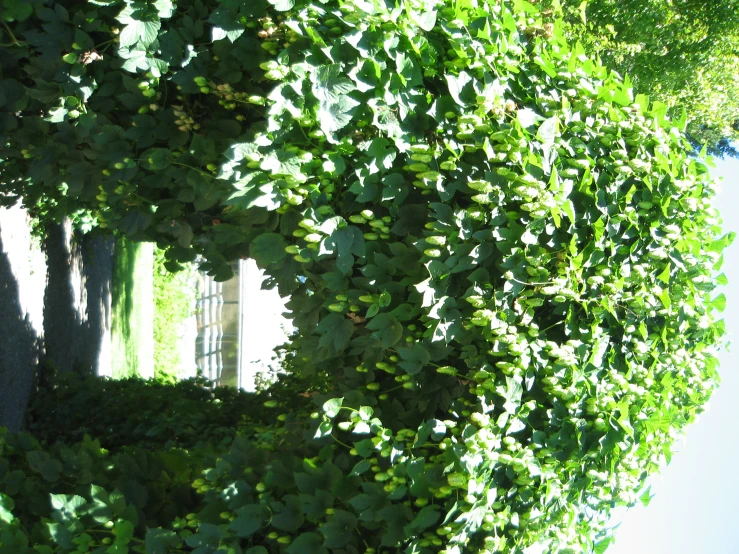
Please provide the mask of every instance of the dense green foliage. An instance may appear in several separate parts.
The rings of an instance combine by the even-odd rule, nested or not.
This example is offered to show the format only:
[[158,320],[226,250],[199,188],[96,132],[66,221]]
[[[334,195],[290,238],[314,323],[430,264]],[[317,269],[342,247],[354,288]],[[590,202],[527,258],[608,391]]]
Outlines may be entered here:
[[229,388],[209,388],[206,381],[199,379],[182,380],[173,385],[153,380],[147,381],[136,378],[113,380],[75,374],[60,375],[39,390],[34,397],[27,416],[26,429],[42,442],[50,444],[59,443],[71,444],[83,441],[84,435],[96,436],[105,449],[116,451],[131,444],[146,448],[196,447],[203,442],[214,444],[235,436],[237,427],[254,403],[263,403],[267,398],[252,397]]
[[[277,0],[246,2],[140,2],[72,0],[49,7],[12,1],[2,16],[14,37],[0,51],[6,93],[0,113],[1,180],[30,204],[49,196],[64,210],[88,208],[109,228],[167,246],[171,264],[204,255],[206,269],[225,279],[229,260],[249,253],[268,272],[270,285],[291,296],[289,307],[298,332],[291,345],[290,375],[268,389],[272,398],[254,410],[229,449],[196,480],[190,519],[150,510],[103,472],[129,471],[121,460],[100,463],[90,483],[119,490],[143,515],[107,510],[118,546],[95,552],[194,552],[198,554],[518,553],[539,545],[546,553],[604,551],[610,510],[637,501],[645,478],[670,458],[672,443],[705,403],[717,381],[715,351],[724,329],[713,317],[726,301],[713,293],[723,249],[733,237],[721,235],[707,171],[664,104],[633,95],[629,84],[588,55],[528,2],[406,0],[401,2]],[[44,552],[72,552],[95,521],[96,492],[53,481],[42,490],[52,501],[20,491],[2,497],[0,543],[18,553],[29,539]]]
[[589,0],[585,6],[578,0],[555,1],[550,5],[562,7],[568,23],[567,31],[573,40],[581,40],[591,53],[598,52],[606,64],[631,78],[637,91],[647,93],[670,106],[672,113],[679,115],[684,108],[689,118],[688,131],[691,138],[700,147],[706,144],[712,153],[738,155],[729,142],[739,140],[739,3],[735,0],[680,0],[669,2],[661,0]]
[[[198,502],[198,496],[191,484],[214,459],[214,450],[187,451],[179,449],[150,451],[142,449],[112,454],[101,448],[100,443],[87,437],[81,443],[51,447],[43,446],[29,434],[7,435],[0,427],[0,480],[3,485],[0,494],[0,551],[4,554],[30,554],[60,552],[128,552],[129,545],[138,546],[144,543],[133,537],[134,531],[156,526],[160,522],[180,522]],[[167,540],[166,533],[154,531],[148,535]],[[147,552],[165,552],[148,548]]]
[[154,366],[155,374],[158,378],[176,380],[183,362],[180,350],[180,343],[184,325],[188,318],[192,317],[195,311],[195,300],[196,290],[192,282],[197,270],[194,266],[188,265],[181,271],[173,273],[167,270],[164,251],[157,249],[154,253],[154,273],[153,280],[155,309],[154,314]]

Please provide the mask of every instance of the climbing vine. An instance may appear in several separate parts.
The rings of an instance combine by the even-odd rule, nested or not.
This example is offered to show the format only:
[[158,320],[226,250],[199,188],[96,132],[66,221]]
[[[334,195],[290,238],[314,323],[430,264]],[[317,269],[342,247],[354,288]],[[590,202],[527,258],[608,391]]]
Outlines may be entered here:
[[[90,442],[47,450],[28,437],[4,439],[0,483],[20,483],[0,495],[0,552],[193,552],[200,554],[444,553],[603,552],[610,541],[609,515],[614,507],[632,505],[642,497],[644,480],[671,458],[671,444],[707,401],[717,381],[715,350],[722,342],[724,297],[715,293],[723,248],[731,242],[710,203],[715,186],[683,135],[685,122],[667,119],[667,106],[632,92],[629,80],[607,70],[578,43],[569,45],[559,24],[524,0],[319,0],[4,2],[3,7],[0,183],[30,206],[51,206],[61,214],[84,207],[106,228],[166,247],[169,268],[202,256],[204,269],[225,280],[235,257],[250,256],[268,273],[267,284],[284,294],[297,332],[290,346],[289,370],[258,404],[275,415],[271,421],[242,425],[229,446],[212,446],[209,456],[180,451],[163,481],[191,482],[194,496],[166,510],[172,492],[146,473],[167,451],[109,456],[94,446],[93,466],[83,481],[63,478]],[[28,501],[28,479],[44,493]]]

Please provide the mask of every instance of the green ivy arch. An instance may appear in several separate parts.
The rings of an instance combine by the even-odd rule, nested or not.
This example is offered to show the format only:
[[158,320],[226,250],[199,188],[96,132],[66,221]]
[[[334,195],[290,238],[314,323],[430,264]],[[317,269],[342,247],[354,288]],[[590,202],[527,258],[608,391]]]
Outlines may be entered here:
[[[117,534],[121,552],[141,536],[141,552],[356,553],[517,553],[539,544],[548,552],[604,551],[611,508],[636,502],[646,477],[668,459],[675,436],[700,411],[717,381],[714,353],[724,331],[712,312],[723,309],[724,296],[712,297],[722,249],[729,243],[710,204],[714,189],[703,162],[692,158],[680,123],[665,119],[666,107],[631,93],[630,83],[567,41],[558,22],[525,0],[268,1],[5,2],[2,14],[1,185],[47,218],[84,210],[106,228],[167,247],[171,267],[202,254],[205,269],[225,280],[230,259],[250,255],[268,272],[268,285],[291,297],[289,309],[299,333],[291,347],[291,377],[276,385],[264,407],[280,417],[250,428],[194,483],[201,502],[188,520],[160,521],[154,516]],[[78,535],[92,491],[75,508],[67,495],[52,507],[75,514],[59,523]],[[54,552],[70,552],[65,538],[43,532]],[[15,529],[12,515],[0,524]]]

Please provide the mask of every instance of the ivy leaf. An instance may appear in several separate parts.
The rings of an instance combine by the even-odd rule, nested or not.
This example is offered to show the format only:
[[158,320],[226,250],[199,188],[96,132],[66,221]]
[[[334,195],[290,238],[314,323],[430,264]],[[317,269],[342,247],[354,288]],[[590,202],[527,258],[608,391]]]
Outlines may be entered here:
[[383,313],[376,316],[367,324],[367,328],[371,330],[377,331],[382,344],[386,348],[390,348],[398,342],[402,336],[403,330],[403,326],[399,323],[397,319],[389,314]]
[[299,495],[299,499],[302,511],[309,521],[316,521],[323,517],[326,509],[332,507],[334,502],[334,497],[328,492],[321,489],[317,489],[314,494],[303,493]]
[[472,103],[473,98],[468,97],[474,92],[470,85],[472,78],[467,72],[461,71],[457,76],[448,74],[445,76],[449,89],[449,91],[452,97],[458,105],[463,106]]
[[527,427],[521,419],[517,418],[513,418],[510,422],[506,431],[506,435],[514,434],[523,430]]
[[722,293],[715,298],[709,303],[711,307],[719,312],[723,312],[726,307],[726,296]]
[[[349,275],[352,271],[354,264],[354,258],[351,252],[361,252],[364,240],[361,233],[356,227],[350,226],[346,226],[337,229],[332,233],[329,242],[335,246],[337,253],[336,267],[340,270],[343,275]],[[357,245],[355,248],[355,241]]]
[[196,533],[185,538],[185,543],[190,547],[196,549],[202,549],[203,552],[212,551],[209,549],[217,548],[222,537],[222,531],[218,526],[208,523],[201,523],[198,528]]
[[362,474],[369,470],[371,466],[371,462],[365,459],[358,462],[353,468],[350,473],[350,475],[355,475],[357,476]]
[[431,439],[435,441],[441,441],[446,434],[447,430],[446,424],[444,422],[437,419],[431,419],[426,422],[425,426],[427,425],[430,433]]
[[662,272],[657,275],[657,278],[661,281],[666,284],[669,284],[670,280],[671,265],[669,264],[670,263],[666,264]]
[[364,440],[357,442],[354,446],[357,451],[359,455],[366,458],[370,456],[374,449],[374,445],[371,439],[364,439]]
[[523,391],[523,386],[515,377],[506,376],[506,388],[498,387],[498,390],[501,395],[506,401],[504,405],[506,412],[513,414],[520,404]]
[[[134,73],[140,70],[143,71],[148,70],[151,64],[148,52],[140,47],[140,48],[131,49],[130,51],[120,53],[120,57],[126,60],[122,67],[124,70]],[[129,135],[133,136],[137,129],[130,129]]]
[[298,536],[285,550],[288,554],[328,554],[328,550],[323,545],[324,541],[322,536],[320,534],[313,532],[306,532]]
[[338,352],[347,346],[354,332],[354,326],[350,320],[337,313],[331,313],[322,319],[317,328],[317,331],[322,334],[318,344],[322,347]]
[[662,303],[665,308],[669,309],[671,306],[671,299],[669,290],[667,288],[663,289],[658,293],[658,297]]
[[176,549],[181,545],[181,541],[178,535],[173,531],[167,529],[157,528],[151,528],[153,529],[148,529],[145,538],[145,546],[147,554],[167,554],[172,549]]
[[324,413],[330,418],[332,419],[337,416],[343,404],[344,398],[335,398],[329,400],[324,403],[322,408]]
[[58,107],[52,109],[48,111],[48,115],[44,119],[51,123],[60,123],[64,121],[68,113],[67,109],[63,107]]
[[266,156],[261,163],[260,168],[269,172],[274,176],[290,176],[301,182],[306,180],[301,171],[302,162],[296,153],[283,149],[281,149]]
[[397,155],[397,150],[391,147],[391,142],[385,138],[381,137],[376,137],[370,144],[367,153],[372,159],[369,165],[370,173],[374,173],[390,170]]
[[208,18],[208,22],[213,26],[211,32],[211,41],[217,41],[226,38],[233,42],[241,36],[245,30],[230,11],[222,8],[216,8]]
[[275,263],[281,260],[287,255],[285,251],[287,244],[282,235],[274,233],[263,233],[253,240],[250,246],[250,256],[259,264],[264,267]]
[[396,67],[400,78],[405,86],[412,87],[421,85],[423,81],[423,76],[421,70],[413,58],[402,53],[401,51],[396,54]]
[[15,519],[11,511],[16,507],[12,498],[0,492],[0,521],[10,524]]
[[120,520],[115,523],[113,529],[113,533],[116,538],[122,541],[130,540],[133,536],[134,532],[134,526],[132,522],[128,520]]
[[57,460],[51,457],[47,452],[41,451],[31,451],[26,456],[28,463],[32,470],[40,474],[47,482],[55,482],[59,479],[59,475],[63,468],[62,464]]
[[22,22],[29,18],[33,13],[33,4],[29,2],[19,0],[14,2],[12,1],[3,3],[2,17],[4,21],[12,22],[17,21]]
[[428,32],[432,31],[436,23],[437,17],[437,12],[434,10],[428,10],[421,13],[414,12],[412,16],[415,21],[421,29]]
[[172,0],[156,0],[152,3],[157,9],[159,17],[165,19],[172,17],[175,11],[175,7]]
[[267,0],[277,11],[287,11],[293,8],[295,4],[295,0]]
[[537,131],[537,138],[540,140],[542,152],[542,159],[544,166],[544,171],[549,173],[552,162],[556,156],[556,151],[554,147],[556,139],[559,121],[558,116],[553,116],[553,117],[546,119],[539,127]]
[[593,549],[593,554],[604,554],[607,550],[613,540],[610,536],[594,544]]
[[151,148],[142,153],[139,164],[145,169],[152,171],[159,171],[165,169],[170,165],[169,158],[170,149],[160,148]]
[[602,364],[603,358],[607,351],[610,345],[610,336],[607,334],[601,334],[595,341],[590,358],[588,359],[588,363],[592,363],[595,367],[600,368]]
[[258,505],[247,505],[236,510],[236,517],[229,525],[229,530],[234,532],[238,537],[245,538],[249,537],[262,526],[263,520],[263,508]]
[[430,355],[427,349],[423,346],[419,344],[415,344],[412,348],[405,347],[397,349],[402,361],[398,364],[410,375],[414,375],[420,372],[430,361]]
[[[651,492],[651,486],[649,486],[640,496],[640,501],[644,507],[648,507],[648,506],[651,502],[651,501],[654,496]],[[669,430],[669,425],[668,428]]]
[[371,428],[368,423],[361,421],[354,426],[352,433],[355,434],[371,434]]
[[122,48],[132,46],[140,42],[142,46],[147,47],[151,45],[156,40],[161,26],[161,22],[157,20],[149,21],[142,21],[134,19],[130,19],[128,24],[121,30],[119,37],[119,46]]
[[46,526],[50,536],[55,543],[65,549],[68,549],[72,551],[76,550],[76,546],[72,541],[73,535],[66,527],[66,526],[60,523],[56,523],[46,522]]
[[426,529],[430,527],[438,521],[440,517],[439,509],[438,506],[426,506],[420,510],[412,522],[405,526],[405,531],[407,535],[414,536],[422,532]]
[[76,516],[78,509],[85,505],[86,501],[83,497],[76,495],[52,494],[50,496],[52,507],[62,513],[66,517],[73,518]]
[[117,516],[122,514],[126,509],[126,502],[125,498],[121,492],[117,489],[113,490],[109,496],[110,506],[113,511],[113,515]]
[[293,502],[288,502],[284,509],[278,513],[274,514],[270,521],[270,525],[275,528],[290,533],[295,533],[300,527],[304,520],[301,509],[297,501],[297,497],[290,497]]
[[531,108],[525,108],[518,110],[517,115],[517,119],[523,128],[527,128],[532,126],[540,116],[537,115]]
[[325,537],[325,546],[332,549],[344,548],[351,540],[357,523],[356,517],[350,513],[342,510],[336,510],[329,520],[328,523],[320,527],[320,531]]
[[435,441],[440,441],[446,435],[447,428],[443,421],[435,419],[428,420],[418,427],[417,433],[414,446],[422,446],[430,438]]
[[351,122],[353,115],[360,103],[349,96],[343,96],[334,102],[321,102],[317,111],[316,117],[320,124],[322,130],[333,143],[337,141],[333,138],[335,132],[345,127]]
[[333,427],[330,421],[323,421],[317,428],[313,438],[319,439],[328,436],[332,433]]
[[321,66],[311,77],[312,83],[312,91],[314,95],[321,103],[332,104],[336,103],[343,97],[356,89],[354,83],[348,78],[345,75],[340,64],[332,64]]

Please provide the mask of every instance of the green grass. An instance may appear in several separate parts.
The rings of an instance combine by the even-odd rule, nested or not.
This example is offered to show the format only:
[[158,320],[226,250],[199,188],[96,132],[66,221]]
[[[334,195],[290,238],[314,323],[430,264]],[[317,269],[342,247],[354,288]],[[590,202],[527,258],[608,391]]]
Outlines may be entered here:
[[166,269],[164,251],[157,249],[154,253],[153,281],[155,309],[154,320],[154,367],[155,375],[160,379],[171,381],[176,380],[179,376],[182,363],[180,352],[180,334],[184,322],[194,314],[196,292],[190,281],[196,272],[194,265],[186,265],[182,271],[173,273]]
[[134,243],[121,238],[116,243],[112,284],[111,353],[112,377],[119,378],[137,375],[145,378],[154,376],[154,336],[153,245],[149,243]]

